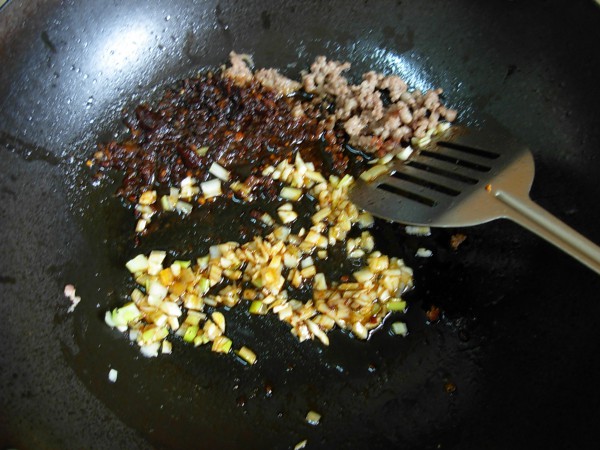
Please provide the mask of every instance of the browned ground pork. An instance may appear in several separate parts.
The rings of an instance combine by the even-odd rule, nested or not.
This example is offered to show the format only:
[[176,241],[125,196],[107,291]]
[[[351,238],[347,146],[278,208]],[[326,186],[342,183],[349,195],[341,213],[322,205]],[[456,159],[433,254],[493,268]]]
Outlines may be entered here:
[[[302,76],[302,85],[283,76],[274,69],[262,69],[254,74],[254,79],[267,88],[273,89],[286,96],[302,87],[306,93],[315,95],[312,104],[319,106],[333,104],[334,108],[333,112],[323,108],[323,123],[327,129],[340,128],[346,132],[349,138],[349,144],[380,157],[390,152],[397,152],[408,145],[413,137],[418,139],[425,137],[427,132],[434,130],[440,121],[452,122],[456,117],[456,111],[445,107],[440,100],[441,89],[430,90],[424,93],[418,90],[409,91],[407,84],[397,75],[384,75],[371,71],[364,74],[359,85],[352,85],[344,75],[351,67],[349,62],[328,61],[324,56],[318,56],[309,71]],[[249,55],[241,55],[231,52],[230,57],[232,66],[225,71],[225,75],[232,77],[239,83],[248,83],[253,77],[248,65],[251,61]],[[301,107],[294,110],[295,115],[301,115]]]
[[[349,144],[381,156],[386,153],[398,151],[409,144],[412,138],[423,138],[429,130],[433,130],[441,120],[452,121],[456,118],[456,111],[447,108],[441,104],[439,97],[443,89],[430,90],[423,94],[420,90],[409,91],[407,85],[400,77],[393,75],[386,76],[372,71],[363,75],[361,84],[351,85],[342,73],[350,69],[350,64],[327,60],[324,56],[320,56],[313,63],[309,72],[302,76],[303,87],[306,92],[316,94],[318,101],[331,100],[336,107],[332,115],[337,126],[343,127],[349,137]],[[389,105],[384,105],[383,92],[389,97]]]

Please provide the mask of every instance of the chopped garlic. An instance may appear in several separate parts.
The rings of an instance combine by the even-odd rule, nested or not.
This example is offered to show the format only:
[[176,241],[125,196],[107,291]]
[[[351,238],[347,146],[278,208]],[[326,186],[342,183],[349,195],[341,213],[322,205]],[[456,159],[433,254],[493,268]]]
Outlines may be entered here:
[[222,194],[221,184],[221,180],[217,178],[201,183],[200,187],[205,198],[211,198]]
[[279,209],[278,212],[279,218],[281,219],[282,223],[287,224],[292,222],[296,220],[298,216],[296,212],[288,210],[283,209]]
[[380,176],[389,173],[389,168],[385,165],[377,164],[372,167],[360,175],[360,178],[366,181],[372,181]]
[[320,414],[312,410],[307,413],[306,418],[306,422],[312,425],[316,425],[319,424],[321,418]]
[[[210,345],[214,352],[230,353],[233,341],[225,336],[225,316],[219,311],[213,311],[209,318],[204,311],[206,306],[231,308],[240,303],[245,304],[251,314],[265,315],[271,312],[290,325],[291,331],[299,340],[318,339],[325,345],[329,344],[328,332],[336,326],[349,330],[359,339],[367,339],[371,330],[379,326],[389,311],[402,312],[407,308],[400,296],[412,283],[412,272],[399,258],[391,258],[374,249],[374,238],[367,230],[356,237],[347,240],[348,233],[356,226],[367,228],[375,221],[370,214],[361,212],[348,198],[348,193],[354,182],[351,176],[324,178],[308,163],[297,157],[294,165],[284,160],[269,174],[284,184],[281,197],[289,201],[276,208],[279,218],[285,225],[279,225],[265,212],[259,219],[274,229],[264,237],[258,236],[243,244],[229,242],[212,245],[207,255],[197,258],[195,265],[188,261],[176,261],[163,268],[166,251],[152,251],[149,256],[138,255],[126,264],[139,286],[131,292],[131,302],[104,315],[108,326],[130,332],[130,338],[138,344],[143,355],[150,357],[172,352],[172,345],[167,339],[172,332],[195,346]],[[317,267],[327,257],[329,248],[339,242],[349,258],[365,258],[365,265],[353,272],[353,279],[340,282],[327,280]],[[313,225],[302,227],[296,233],[290,224],[298,218],[292,202],[306,194],[314,199],[316,211],[311,218]],[[312,299],[305,303],[289,297],[288,285],[299,289],[304,285],[312,286]],[[173,189],[167,200],[181,206],[180,193],[193,189],[195,180],[191,178],[182,181],[181,190]],[[251,365],[256,359],[256,355],[244,345],[235,354]],[[220,192],[222,182],[217,178],[200,185],[205,196],[209,198],[211,185]],[[371,169],[388,170],[386,166],[376,165]],[[219,292],[211,292],[218,285]]]
[[251,365],[255,364],[257,359],[256,355],[252,350],[245,346],[241,347],[236,353],[240,358],[246,362]]
[[294,450],[300,450],[305,448],[308,442],[308,440],[306,439],[299,442],[295,445]]
[[303,195],[303,191],[301,189],[289,187],[285,186],[287,187],[283,187],[280,193],[280,197],[287,200],[295,201],[299,200],[302,195]]
[[397,335],[405,336],[408,334],[408,330],[406,324],[403,322],[393,322],[391,326],[392,332]]
[[109,373],[108,374],[108,378],[111,383],[115,383],[117,380],[118,375],[118,371],[114,369],[110,369]]
[[431,250],[423,248],[419,248],[416,253],[416,256],[419,257],[427,258],[432,256],[433,254],[433,252]]
[[410,235],[425,236],[429,236],[431,235],[431,231],[430,227],[424,226],[406,226],[405,228],[405,232]]
[[135,231],[139,233],[145,230],[148,222],[146,219],[139,219],[136,225],[135,230]]
[[150,205],[156,202],[157,198],[157,193],[154,189],[153,190],[144,192],[140,195],[139,202],[140,205]]
[[210,173],[219,179],[224,181],[228,181],[230,176],[230,172],[226,169],[217,163],[213,162],[209,169],[209,173]]
[[413,149],[409,146],[407,146],[407,147],[398,153],[397,153],[396,157],[401,160],[404,161],[408,160],[408,158],[412,155],[413,151]]

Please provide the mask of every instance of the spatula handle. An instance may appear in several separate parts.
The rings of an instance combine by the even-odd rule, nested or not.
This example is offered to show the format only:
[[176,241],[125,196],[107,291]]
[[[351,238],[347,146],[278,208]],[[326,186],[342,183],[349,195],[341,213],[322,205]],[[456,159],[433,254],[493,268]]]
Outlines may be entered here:
[[565,224],[527,197],[520,198],[499,189],[494,194],[496,199],[508,207],[505,216],[545,239],[590,268],[600,275],[600,247]]

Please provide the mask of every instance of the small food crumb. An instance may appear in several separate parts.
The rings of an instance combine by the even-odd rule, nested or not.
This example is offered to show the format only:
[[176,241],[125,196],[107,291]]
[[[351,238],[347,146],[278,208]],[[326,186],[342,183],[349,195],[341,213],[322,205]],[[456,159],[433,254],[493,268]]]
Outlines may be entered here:
[[441,313],[440,308],[434,305],[432,305],[426,314],[427,318],[430,322],[434,322],[438,320],[439,319],[440,311]]
[[392,332],[396,335],[406,336],[408,334],[408,330],[406,324],[403,322],[393,322],[391,326]]
[[419,248],[417,251],[415,256],[420,257],[427,258],[432,256],[433,254],[433,252],[431,250],[423,248]]
[[487,184],[485,187],[485,189],[487,192],[491,192],[492,190],[492,186],[491,184]]
[[115,383],[117,380],[118,375],[118,371],[114,369],[110,369],[108,376],[108,378],[111,383]]
[[457,250],[460,245],[466,240],[467,236],[463,234],[458,233],[451,236],[450,243],[450,245],[453,250]]
[[68,309],[67,311],[68,313],[72,313],[81,300],[81,297],[77,296],[76,295],[76,291],[75,287],[71,284],[69,284],[65,286],[64,291],[64,295],[70,300],[72,304],[71,305]]
[[312,410],[307,413],[306,418],[306,422],[312,425],[318,425],[320,421],[321,416],[320,414]]
[[298,450],[302,449],[306,447],[308,441],[306,439],[304,440],[299,442],[294,448],[294,450]]
[[256,363],[257,357],[255,353],[252,350],[245,346],[244,346],[234,352],[244,361],[250,365],[252,365]]
[[410,235],[425,236],[429,236],[431,235],[431,231],[430,227],[408,226],[405,227],[405,232]]
[[162,342],[161,351],[163,354],[171,354],[172,352],[172,344],[170,341],[166,340],[165,340]]
[[452,382],[446,382],[444,386],[444,389],[446,393],[451,394],[455,393],[457,389],[457,386]]

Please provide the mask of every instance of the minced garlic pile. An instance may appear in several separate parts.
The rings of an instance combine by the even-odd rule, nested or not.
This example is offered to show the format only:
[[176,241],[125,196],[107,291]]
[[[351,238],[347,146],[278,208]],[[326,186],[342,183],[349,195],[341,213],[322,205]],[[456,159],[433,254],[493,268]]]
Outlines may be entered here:
[[[131,293],[131,302],[106,314],[106,324],[128,333],[140,345],[143,355],[150,356],[171,352],[172,347],[169,337],[172,332],[196,346],[210,343],[213,351],[227,353],[232,349],[232,342],[226,335],[226,327],[224,315],[217,311],[207,314],[205,307],[246,307],[252,315],[273,313],[291,326],[291,332],[301,341],[317,338],[325,345],[329,344],[327,332],[335,326],[349,330],[359,339],[366,339],[370,330],[378,327],[389,311],[404,311],[406,305],[400,295],[412,285],[412,271],[401,259],[389,257],[374,249],[374,239],[367,230],[355,239],[345,239],[354,225],[367,229],[374,221],[370,215],[360,211],[348,200],[348,191],[354,182],[351,176],[324,178],[311,163],[305,163],[298,154],[293,163],[284,160],[276,166],[268,166],[262,174],[284,183],[279,197],[287,201],[278,208],[278,222],[265,213],[261,219],[275,228],[265,237],[258,236],[246,243],[228,242],[211,247],[208,255],[198,258],[194,265],[191,261],[176,261],[164,267],[165,251],[154,251],[147,255],[138,255],[126,264],[140,286]],[[348,258],[363,258],[366,264],[345,282],[330,281],[316,268],[315,259],[326,260],[328,249],[337,244],[343,245]],[[293,205],[305,195],[310,195],[316,202],[311,227],[293,234],[290,226],[298,217]],[[193,179],[186,179],[181,188],[160,200],[163,208],[176,207],[181,198],[200,193]],[[287,287],[299,288],[308,285],[312,288],[312,299],[305,303],[290,297]],[[235,352],[251,365],[256,361],[256,355],[248,348],[243,346]],[[155,191],[149,191],[140,197],[141,205],[149,208],[158,200]],[[250,188],[236,181],[229,186],[242,197],[250,195]],[[228,178],[228,172],[216,167],[213,171],[218,180]],[[216,186],[200,186],[212,196],[222,191]],[[378,164],[387,168],[389,158]]]

